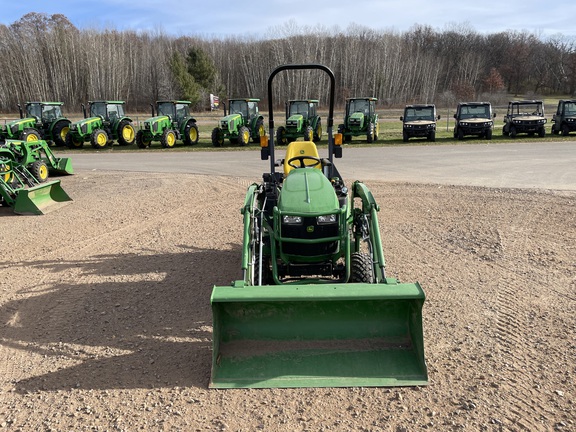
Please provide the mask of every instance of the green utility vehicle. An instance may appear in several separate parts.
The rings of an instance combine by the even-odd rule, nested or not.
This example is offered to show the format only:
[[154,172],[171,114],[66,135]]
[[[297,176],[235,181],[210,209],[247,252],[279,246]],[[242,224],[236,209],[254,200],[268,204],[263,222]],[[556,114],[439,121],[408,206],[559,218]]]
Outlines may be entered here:
[[8,122],[0,133],[3,139],[8,139],[30,141],[44,140],[54,142],[55,145],[62,146],[66,144],[66,137],[70,127],[71,121],[63,116],[62,111],[62,102],[25,102],[25,113],[20,105],[18,105],[20,119]]
[[71,199],[61,187],[60,180],[46,181],[48,176],[48,169],[63,173],[72,174],[72,168],[69,160],[65,158],[59,159],[54,157],[45,141],[16,141],[8,140],[0,149],[0,205],[11,207],[15,214],[38,215],[50,212],[70,202]]
[[560,133],[564,136],[568,136],[570,132],[576,131],[576,100],[559,100],[556,113],[552,116],[552,123],[551,132],[556,135]]
[[368,143],[372,143],[378,139],[379,130],[378,115],[375,111],[375,104],[378,98],[370,97],[365,98],[350,98],[346,100],[345,110],[344,123],[339,125],[338,130],[343,136],[344,142],[350,142],[354,136],[365,136]]
[[139,148],[145,148],[150,146],[153,141],[159,141],[164,148],[173,148],[177,140],[182,140],[185,144],[190,145],[197,144],[199,137],[199,133],[195,118],[191,117],[190,110],[191,101],[169,100],[165,100],[156,102],[156,114],[152,105],[152,117],[144,121],[142,127],[136,134],[136,142]]
[[[377,215],[379,207],[367,186],[358,180],[347,187],[333,160],[342,156],[342,136],[332,136],[335,78],[331,70],[324,65],[286,65],[275,68],[268,80],[270,143],[265,136],[261,142],[261,159],[270,161],[270,171],[263,174],[263,182],[249,185],[241,211],[244,223],[241,266],[242,278],[226,286],[214,286],[211,297],[213,330],[212,371],[209,386],[213,388],[345,387],[426,385],[428,381],[424,350],[421,313],[425,295],[419,283],[402,283],[385,275],[385,264]],[[284,160],[275,160],[272,81],[278,73],[295,69],[308,69],[327,72],[330,79],[327,158],[321,158],[313,141],[294,141],[288,146]]]
[[136,133],[131,119],[125,115],[125,101],[89,101],[89,118],[85,105],[81,105],[84,116],[82,120],[72,123],[66,141],[68,147],[72,149],[76,148],[80,148],[89,140],[93,148],[99,149],[104,148],[110,144],[115,140],[122,146],[130,145],[134,143]]
[[226,104],[223,104],[224,108],[224,117],[219,120],[219,126],[213,129],[211,136],[212,144],[216,147],[221,147],[227,138],[233,144],[237,143],[241,146],[245,146],[252,140],[253,143],[259,143],[262,136],[265,136],[264,120],[263,116],[259,114],[258,103],[261,100],[253,98],[236,98],[234,99],[229,99],[229,114],[226,113]]
[[399,118],[403,123],[403,142],[407,142],[412,137],[425,137],[430,141],[434,142],[436,138],[436,122],[442,117],[436,114],[436,108],[434,104],[416,104],[412,105],[406,105],[404,111],[404,115]]
[[305,100],[291,100],[286,103],[286,126],[280,126],[277,130],[276,138],[279,145],[285,145],[301,137],[306,141],[318,142],[322,137],[322,125],[321,118],[317,113],[319,100],[307,99]]
[[536,133],[540,137],[545,137],[545,124],[547,121],[544,114],[544,103],[540,100],[525,100],[521,101],[509,101],[507,113],[504,118],[503,135],[515,138],[518,133],[525,133],[533,137]]
[[454,138],[461,140],[468,135],[472,135],[491,140],[493,132],[493,118],[497,115],[492,112],[491,102],[462,102],[458,104],[456,112],[454,115],[455,121],[454,134]]

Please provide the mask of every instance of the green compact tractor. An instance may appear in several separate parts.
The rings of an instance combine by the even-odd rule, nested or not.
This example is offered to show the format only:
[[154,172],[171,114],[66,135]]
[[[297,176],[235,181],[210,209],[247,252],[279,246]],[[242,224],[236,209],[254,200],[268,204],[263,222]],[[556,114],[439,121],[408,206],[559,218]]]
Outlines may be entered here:
[[142,127],[136,135],[136,142],[139,148],[145,148],[150,146],[153,141],[159,141],[164,148],[173,148],[177,140],[182,140],[185,144],[190,145],[197,144],[199,137],[199,133],[196,121],[190,114],[190,101],[158,101],[156,104],[156,114],[152,106],[152,117],[144,121]]
[[18,107],[21,119],[8,122],[0,133],[4,139],[31,141],[44,140],[54,142],[56,146],[61,146],[65,145],[71,121],[63,116],[62,111],[62,102],[27,102],[25,105],[25,113],[19,104]]
[[87,115],[86,107],[82,104],[82,109],[84,116],[82,120],[72,123],[66,141],[68,147],[72,149],[81,148],[89,140],[92,146],[97,149],[105,148],[115,140],[122,146],[130,145],[134,143],[136,134],[131,118],[127,117],[124,109],[125,101],[89,101],[89,112],[90,116]]
[[436,139],[436,122],[440,119],[440,115],[436,115],[436,107],[432,104],[417,104],[405,106],[404,115],[399,118],[403,123],[403,142],[407,142],[412,137],[426,137],[428,141],[434,142]]
[[346,100],[344,122],[338,126],[338,132],[343,135],[344,142],[350,142],[352,137],[361,136],[365,136],[368,143],[372,143],[378,139],[379,130],[378,115],[375,111],[375,104],[378,98],[370,97],[365,98],[350,98]]
[[276,139],[279,145],[286,145],[302,136],[305,141],[319,142],[323,135],[321,117],[317,114],[318,100],[309,100],[291,100],[286,103],[286,125],[279,127],[276,133]]
[[[226,286],[214,286],[211,298],[213,318],[213,356],[210,388],[238,388],[388,386],[424,385],[428,382],[423,343],[422,312],[425,295],[419,283],[402,283],[385,275],[385,263],[377,214],[379,207],[367,186],[358,180],[347,187],[333,161],[342,156],[342,135],[332,135],[335,79],[331,70],[322,65],[286,65],[275,68],[268,80],[270,143],[265,136],[261,142],[261,159],[270,161],[270,171],[263,174],[263,181],[249,186],[241,211],[244,221],[241,265],[242,278]],[[287,146],[284,159],[275,159],[272,81],[279,72],[295,69],[322,70],[330,76],[330,102],[327,122],[328,138],[328,157],[321,159],[314,141],[296,141]]]
[[561,133],[564,136],[568,136],[570,132],[576,131],[576,100],[559,100],[556,113],[552,116],[552,122],[551,133],[557,135]]
[[462,102],[458,104],[456,112],[454,115],[455,125],[453,133],[455,138],[462,140],[465,136],[470,135],[476,136],[490,140],[492,139],[493,129],[493,118],[497,115],[492,112],[491,102]]
[[45,141],[8,141],[0,147],[0,205],[11,207],[16,214],[35,215],[47,213],[54,210],[71,201],[70,197],[64,191],[60,184],[60,180],[47,181],[49,171],[54,171],[60,173],[73,174],[72,168],[69,158],[55,158]]
[[224,117],[220,119],[219,126],[213,129],[211,136],[212,144],[216,147],[221,147],[225,139],[229,139],[232,144],[238,143],[241,147],[247,145],[251,140],[255,143],[259,143],[262,136],[265,136],[264,120],[263,116],[259,114],[258,105],[259,99],[249,98],[238,98],[229,100],[229,115],[226,114],[226,106],[224,103]]

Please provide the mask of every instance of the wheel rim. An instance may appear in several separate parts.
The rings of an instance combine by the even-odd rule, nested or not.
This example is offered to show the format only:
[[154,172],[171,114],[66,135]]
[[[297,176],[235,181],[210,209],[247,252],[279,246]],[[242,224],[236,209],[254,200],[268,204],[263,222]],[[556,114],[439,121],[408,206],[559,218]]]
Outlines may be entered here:
[[41,181],[45,181],[48,177],[48,169],[46,165],[41,165],[38,170],[39,180]]
[[63,127],[60,132],[60,136],[63,141],[65,141],[67,135],[69,131],[69,127],[67,126],[65,127]]
[[245,132],[244,130],[242,135],[243,139],[243,142],[246,143],[249,141],[250,136],[249,131],[245,130]]
[[191,128],[189,132],[189,138],[191,142],[195,142],[197,139],[197,132],[195,128]]
[[27,135],[26,140],[28,142],[32,141],[36,141],[40,139],[37,134],[33,133],[29,133],[31,134]]
[[96,141],[98,146],[102,147],[106,145],[107,141],[107,138],[104,133],[98,133]]
[[174,133],[170,132],[167,136],[166,141],[168,147],[172,147],[175,143],[175,137]]
[[135,135],[134,130],[130,125],[127,125],[123,128],[122,132],[122,136],[124,140],[128,142],[132,142],[134,139]]
[[265,136],[265,130],[263,125],[260,125],[259,130],[259,136],[261,137]]

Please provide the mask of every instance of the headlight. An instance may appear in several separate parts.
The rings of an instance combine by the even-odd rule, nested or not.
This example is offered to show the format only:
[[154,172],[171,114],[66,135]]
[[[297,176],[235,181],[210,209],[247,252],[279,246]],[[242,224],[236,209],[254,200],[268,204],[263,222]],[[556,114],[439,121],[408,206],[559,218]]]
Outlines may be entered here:
[[460,125],[463,126],[468,126],[468,123],[466,122],[460,122]]
[[296,225],[302,223],[302,217],[300,216],[296,216],[284,215],[283,218],[283,223],[286,224]]
[[317,217],[317,224],[320,225],[333,224],[337,223],[337,215],[335,214],[330,214],[328,215],[322,215]]

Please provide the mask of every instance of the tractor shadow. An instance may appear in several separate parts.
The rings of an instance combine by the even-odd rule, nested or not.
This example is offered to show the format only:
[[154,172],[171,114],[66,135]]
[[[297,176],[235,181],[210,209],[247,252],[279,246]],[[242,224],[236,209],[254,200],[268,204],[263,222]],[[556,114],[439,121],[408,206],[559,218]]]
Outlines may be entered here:
[[[240,245],[231,245],[227,251],[190,248],[188,252],[144,255],[101,255],[78,261],[38,261],[18,263],[22,268],[39,267],[48,273],[81,272],[78,281],[50,284],[39,291],[37,286],[29,295],[21,290],[18,299],[3,304],[0,310],[0,339],[4,349],[24,350],[36,370],[51,371],[15,382],[15,390],[20,393],[76,389],[91,389],[95,390],[186,386],[206,388],[210,378],[212,335],[210,297],[213,285],[226,285],[240,277]],[[24,369],[26,365],[16,364],[13,370]]]

